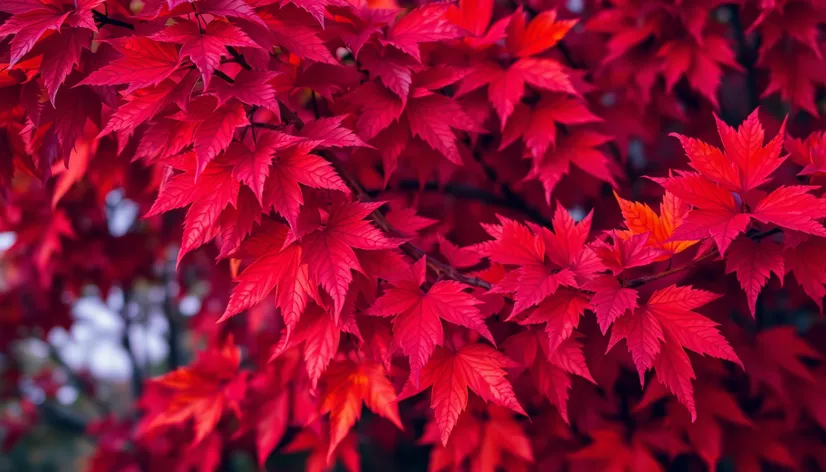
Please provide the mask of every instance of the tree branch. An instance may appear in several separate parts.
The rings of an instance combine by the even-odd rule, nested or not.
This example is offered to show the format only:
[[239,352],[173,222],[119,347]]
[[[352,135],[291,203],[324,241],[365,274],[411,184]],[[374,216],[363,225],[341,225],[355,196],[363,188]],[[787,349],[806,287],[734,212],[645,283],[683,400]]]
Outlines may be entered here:
[[59,366],[66,374],[69,378],[69,381],[75,389],[77,389],[79,394],[83,394],[88,398],[90,403],[101,416],[109,415],[110,411],[109,406],[94,396],[89,394],[85,380],[78,375],[65,361],[58,350],[54,345],[48,343],[49,355],[50,360]]
[[45,423],[65,431],[80,435],[88,433],[87,428],[88,425],[86,420],[50,401],[46,401],[38,405],[38,410],[41,420]]
[[[439,275],[443,277],[461,282],[471,286],[480,287],[488,290],[492,287],[490,283],[479,278],[464,274],[454,267],[427,256],[427,252],[408,242],[402,244],[400,247],[403,252],[412,258],[417,260],[422,257],[426,257],[426,262],[428,267]],[[338,172],[348,185],[352,191],[360,201],[367,202],[371,201],[368,194],[354,176],[347,171],[342,165],[336,165]],[[383,214],[378,209],[371,214],[371,218],[378,227],[387,233],[398,234]]]
[[729,5],[732,29],[738,46],[737,57],[738,61],[746,71],[747,97],[747,105],[750,111],[755,109],[759,104],[760,100],[758,88],[757,84],[756,57],[755,53],[748,43],[740,15],[740,9],[735,5]]
[[[694,260],[690,263],[677,268],[673,268],[653,275],[640,277],[626,281],[623,285],[630,288],[635,288],[645,284],[695,267],[702,262],[716,258],[719,254],[716,247],[704,255]],[[747,237],[755,241],[758,241],[782,232],[779,227],[774,229],[762,232],[755,233]]]
[[253,69],[243,56],[243,55],[236,50],[230,46],[226,46],[227,50],[233,58],[243,69],[248,70],[248,71]]
[[630,288],[635,288],[654,281],[695,267],[700,263],[711,259],[719,255],[716,249],[715,249],[700,257],[694,260],[690,263],[676,268],[672,268],[659,273],[648,276],[643,276],[623,282],[623,286]]
[[[500,197],[490,192],[473,187],[456,184],[441,185],[437,182],[428,182],[423,186],[416,180],[402,180],[398,184],[395,190],[400,191],[415,191],[420,190],[433,193],[444,193],[460,199],[477,201],[505,208],[512,209],[523,214],[534,222],[544,226],[551,227],[551,222],[536,210],[528,206],[522,205],[520,201],[512,199]],[[373,192],[367,192],[371,196],[375,196]]]
[[519,194],[513,191],[509,184],[499,181],[498,174],[496,170],[491,166],[485,163],[481,153],[474,151],[472,155],[483,169],[487,178],[496,186],[498,186],[504,197],[504,201],[507,202],[504,206],[517,209],[530,218],[535,223],[548,228],[552,228],[552,222],[541,214],[541,212],[527,203]]
[[255,122],[251,122],[250,125],[252,127],[262,128],[266,129],[277,130],[283,130],[286,126],[282,124],[280,125],[276,125],[268,123]]
[[[552,223],[510,188],[507,183],[499,182],[496,171],[484,162],[479,153],[474,152],[474,157],[484,169],[487,176],[494,184],[499,186],[505,198],[501,198],[481,190],[454,185],[449,185],[442,187],[435,183],[427,183],[422,190],[429,191],[444,191],[459,198],[468,198],[520,211],[533,222],[551,228]],[[755,59],[753,52],[747,43],[737,7],[730,4],[732,12],[732,27],[739,45],[738,58],[748,73],[750,108],[755,108],[760,101],[757,93]],[[427,256],[426,252],[411,243],[403,243],[401,250],[414,259],[426,257],[428,267],[439,275],[473,286],[490,289],[491,284],[481,279],[463,274],[454,267]],[[716,249],[686,265],[651,275],[628,280],[624,285],[633,288],[690,269],[699,263],[713,258],[718,254]],[[355,177],[338,164],[336,169],[360,201],[371,201],[370,196],[355,178]],[[168,314],[170,321],[170,368],[174,370],[180,363],[177,344],[177,329]],[[578,61],[564,42],[560,41],[557,47],[569,67],[583,70],[586,66]],[[127,22],[111,18],[107,15],[93,10],[94,17],[102,26],[107,24],[135,30],[135,26]],[[385,232],[398,234],[379,210],[371,214],[374,223]],[[242,54],[227,45],[226,49],[237,63],[246,70],[253,70]],[[139,391],[141,382],[137,364],[127,334],[124,339],[124,345],[134,365]],[[612,155],[621,162],[623,155],[614,141],[607,144]],[[250,126],[268,129],[280,130],[284,126],[253,122]],[[755,241],[780,232],[778,228],[751,236]],[[399,188],[405,190],[419,188],[418,182],[402,181]],[[233,79],[217,69],[214,74],[229,83],[234,83]],[[318,116],[317,104],[313,95],[313,111]]]
[[162,281],[164,289],[164,315],[167,320],[169,327],[167,339],[168,346],[167,365],[167,369],[171,371],[176,369],[181,365],[182,361],[179,342],[180,334],[179,312],[174,300],[172,292],[172,284],[174,280],[175,268],[174,258],[165,264]]
[[[417,260],[424,256],[428,267],[442,277],[458,281],[468,285],[482,288],[488,290],[493,287],[490,283],[482,279],[461,273],[458,269],[448,264],[443,263],[427,255],[425,251],[408,242],[401,245],[400,249],[410,257]],[[623,287],[636,288],[646,284],[695,267],[701,263],[714,258],[719,254],[716,248],[688,264],[652,275],[639,277],[625,281]],[[340,165],[336,165],[337,171],[360,201],[368,202],[372,199],[353,175]],[[376,210],[370,215],[374,222],[379,228],[388,233],[399,234],[380,211]],[[778,227],[774,229],[749,235],[752,240],[759,241],[765,238],[782,232]]]
[[134,396],[138,398],[142,395],[143,381],[141,368],[135,355],[129,334],[130,328],[132,324],[128,312],[131,295],[127,290],[124,295],[124,304],[121,312],[121,316],[124,322],[124,331],[121,341],[129,359],[132,367],[132,388]]
[[213,75],[214,75],[220,78],[228,83],[233,84],[235,83],[234,79],[233,79],[223,72],[217,69],[213,71]]
[[92,13],[96,22],[100,23],[101,26],[106,25],[111,25],[129,29],[131,30],[135,30],[135,25],[124,21],[111,18],[106,14],[93,10],[92,9]]

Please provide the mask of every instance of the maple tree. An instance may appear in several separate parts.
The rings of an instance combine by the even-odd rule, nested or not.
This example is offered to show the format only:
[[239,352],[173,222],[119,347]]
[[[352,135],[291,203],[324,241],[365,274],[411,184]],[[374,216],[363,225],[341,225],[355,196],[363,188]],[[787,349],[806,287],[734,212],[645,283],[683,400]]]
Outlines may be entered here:
[[[382,0],[0,0],[0,234],[10,242],[0,255],[0,438],[18,470],[35,467],[14,455],[47,428],[83,437],[95,446],[82,463],[90,471],[191,470],[454,470],[826,470],[826,322],[826,132],[822,129],[826,3],[816,0],[562,0],[414,2]],[[114,386],[65,358],[56,338],[83,334],[80,306],[92,299],[117,313],[130,379]],[[158,315],[167,342],[160,360],[139,354],[135,333]]]

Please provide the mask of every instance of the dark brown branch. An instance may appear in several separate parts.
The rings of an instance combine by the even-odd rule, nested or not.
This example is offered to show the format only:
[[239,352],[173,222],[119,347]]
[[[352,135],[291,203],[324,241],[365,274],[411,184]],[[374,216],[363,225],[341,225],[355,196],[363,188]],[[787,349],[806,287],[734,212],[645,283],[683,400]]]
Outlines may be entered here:
[[243,55],[236,50],[230,46],[225,47],[233,58],[243,69],[248,70],[252,70],[252,68],[243,56]]
[[[500,197],[488,191],[459,184],[453,184],[441,185],[437,182],[428,182],[421,186],[418,180],[402,180],[397,185],[396,190],[401,191],[416,191],[420,190],[426,192],[447,194],[459,199],[472,200],[514,210],[522,214],[531,221],[544,226],[551,227],[551,222],[536,210],[523,204],[521,200]],[[372,192],[369,192],[373,197]]]
[[167,364],[167,369],[171,371],[177,369],[182,363],[182,358],[180,348],[180,314],[176,305],[174,297],[172,293],[172,283],[174,282],[175,266],[174,258],[165,264],[162,281],[164,290],[164,314],[169,326],[167,338],[168,347]]
[[217,69],[213,71],[214,75],[222,79],[228,83],[233,84],[235,83],[234,79],[233,79],[223,72]]
[[557,48],[562,55],[564,60],[571,68],[580,69],[584,69],[587,67],[578,61],[564,42],[560,40],[557,44]]
[[[759,105],[760,99],[757,82],[757,71],[755,66],[757,58],[754,50],[748,43],[740,15],[741,11],[736,5],[729,5],[732,30],[738,47],[737,54],[738,61],[746,71],[747,97],[749,112],[754,109]],[[726,117],[732,119],[736,117]]]
[[108,406],[93,395],[88,393],[87,382],[74,371],[64,360],[55,346],[49,344],[49,359],[60,367],[65,372],[69,379],[69,381],[79,394],[84,394],[88,398],[90,403],[101,416],[109,415],[110,411]]
[[135,399],[141,396],[143,388],[143,381],[142,370],[136,357],[134,351],[129,334],[132,323],[128,312],[131,299],[131,293],[125,290],[124,297],[124,304],[121,313],[121,317],[124,323],[124,330],[121,341],[123,347],[126,352],[132,367],[132,388]]
[[[714,259],[720,255],[715,246],[713,250],[685,265],[676,268],[672,268],[662,272],[648,276],[640,277],[626,281],[623,285],[630,288],[635,288],[662,278],[697,267],[700,263]],[[762,232],[755,233],[747,237],[755,241],[758,241],[782,232],[778,227],[774,229]]]
[[125,21],[114,19],[110,17],[106,14],[98,12],[99,11],[91,10],[95,21],[99,23],[101,26],[106,25],[110,25],[135,30],[135,25],[132,24]]
[[[458,281],[471,286],[480,287],[488,290],[491,288],[491,284],[479,278],[464,274],[451,265],[445,264],[431,257],[428,257],[425,251],[408,242],[401,245],[401,250],[410,257],[417,260],[422,257],[426,257],[426,262],[428,267],[442,277]],[[338,172],[359,200],[365,202],[371,201],[370,197],[354,176],[341,166],[337,166]],[[370,215],[376,225],[385,232],[392,234],[398,234],[383,214],[378,209]]]
[[277,125],[268,123],[252,122],[250,124],[251,127],[268,129],[275,130],[282,130],[286,127],[285,126],[284,124]]
[[81,435],[88,434],[87,427],[87,421],[70,411],[65,409],[51,401],[46,401],[38,406],[38,411],[42,422],[66,432]]
[[473,157],[483,169],[486,176],[494,185],[499,187],[499,189],[507,203],[505,206],[512,208],[517,209],[528,217],[535,223],[548,228],[552,228],[552,222],[541,214],[541,212],[527,203],[522,197],[511,188],[509,184],[500,181],[496,170],[484,161],[481,153],[477,152],[473,152]]
[[696,267],[700,263],[714,258],[720,254],[715,249],[685,265],[676,268],[672,268],[656,274],[640,277],[626,281],[623,285],[630,288],[635,288],[662,278]]
[[[483,288],[488,290],[493,286],[488,282],[482,279],[464,274],[454,267],[427,256],[426,252],[411,243],[404,243],[400,247],[403,252],[412,258],[417,260],[423,257],[427,257],[427,266],[442,277],[458,281],[468,285]],[[681,272],[697,267],[701,263],[713,259],[719,255],[716,248],[688,264],[676,268],[672,268],[659,273],[628,280],[622,285],[631,288],[636,288],[646,284],[666,277]],[[353,192],[360,201],[371,201],[370,197],[353,175],[341,166],[337,166],[337,170]],[[391,234],[398,233],[378,209],[370,215],[374,222],[380,229]],[[756,233],[748,236],[753,240],[758,241],[781,232],[779,228]]]
[[314,116],[316,120],[320,117],[318,105],[316,97],[316,93],[313,91],[311,91],[311,103]]

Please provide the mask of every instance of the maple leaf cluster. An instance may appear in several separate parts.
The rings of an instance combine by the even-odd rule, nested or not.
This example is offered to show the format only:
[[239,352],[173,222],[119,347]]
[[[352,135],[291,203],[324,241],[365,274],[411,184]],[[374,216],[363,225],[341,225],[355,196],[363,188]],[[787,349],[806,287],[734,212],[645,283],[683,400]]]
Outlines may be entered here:
[[[826,292],[826,134],[819,130],[825,67],[819,29],[826,21],[826,3],[813,0],[684,0],[396,2],[392,0],[0,0],[0,231],[13,241],[0,255],[0,353],[15,361],[3,365],[0,398],[16,408],[0,411],[5,450],[18,447],[40,422],[81,431],[96,441],[88,470],[226,470],[240,453],[263,468],[288,469],[297,453],[305,470],[495,470],[668,470],[734,464],[736,470],[826,468],[826,356],[823,303]],[[113,413],[89,372],[74,370],[51,344],[47,365],[34,373],[14,356],[24,341],[74,330],[74,308],[92,292],[101,298],[122,294],[123,346],[131,363],[131,400]],[[157,367],[137,356],[129,330],[158,311],[164,315],[168,359]],[[96,407],[95,417],[77,419],[57,407],[62,379]],[[118,230],[125,207],[139,216]],[[25,397],[35,385],[42,398]]]

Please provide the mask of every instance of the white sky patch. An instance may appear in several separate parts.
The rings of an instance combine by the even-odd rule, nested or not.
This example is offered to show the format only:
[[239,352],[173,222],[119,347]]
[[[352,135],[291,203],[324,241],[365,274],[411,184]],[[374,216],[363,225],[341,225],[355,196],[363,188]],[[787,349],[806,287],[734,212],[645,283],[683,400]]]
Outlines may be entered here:
[[0,232],[0,252],[4,252],[13,246],[16,241],[16,232]]
[[[49,334],[48,339],[69,367],[75,370],[87,370],[95,377],[112,381],[126,381],[131,378],[133,368],[128,353],[123,345],[123,340],[126,324],[122,316],[124,300],[121,290],[113,290],[105,303],[99,296],[86,296],[75,302],[72,309],[75,320],[69,331],[59,328],[53,329]],[[134,355],[141,367],[162,362],[168,354],[168,345],[166,337],[170,327],[160,307],[151,308],[148,313],[142,313],[138,305],[133,302],[127,308],[130,320],[128,334]]]

